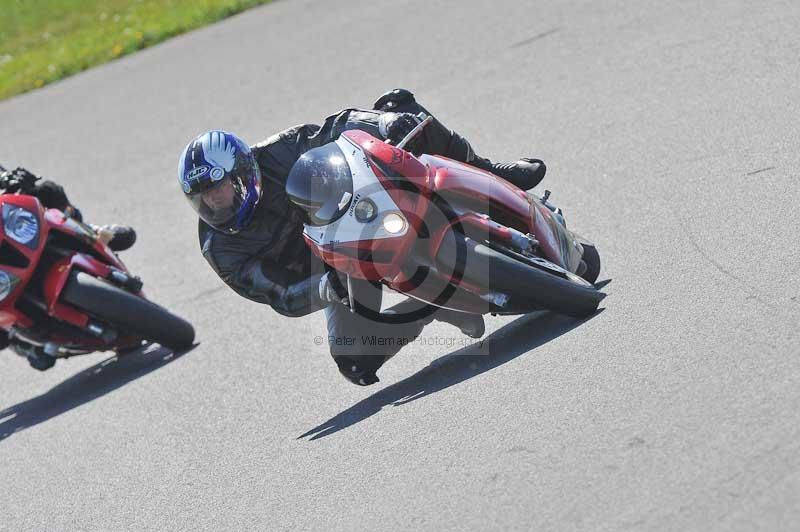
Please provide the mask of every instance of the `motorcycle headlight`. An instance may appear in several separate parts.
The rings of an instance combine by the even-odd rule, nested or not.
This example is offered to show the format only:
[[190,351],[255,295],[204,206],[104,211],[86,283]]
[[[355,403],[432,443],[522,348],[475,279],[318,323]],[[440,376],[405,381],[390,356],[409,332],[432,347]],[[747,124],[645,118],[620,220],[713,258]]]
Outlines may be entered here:
[[0,270],[0,302],[4,301],[13,291],[19,281],[17,277],[2,270]]
[[383,219],[383,228],[390,234],[397,235],[405,231],[407,224],[405,219],[400,213],[388,213]]
[[10,238],[33,249],[38,246],[39,223],[37,215],[30,211],[23,208],[7,204],[4,204],[2,214],[4,230],[6,235]]

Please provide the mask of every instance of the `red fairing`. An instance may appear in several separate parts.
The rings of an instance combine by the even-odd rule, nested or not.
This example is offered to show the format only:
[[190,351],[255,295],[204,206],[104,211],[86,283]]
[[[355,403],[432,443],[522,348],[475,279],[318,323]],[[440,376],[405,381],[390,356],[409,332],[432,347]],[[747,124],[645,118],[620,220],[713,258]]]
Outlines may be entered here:
[[[8,295],[0,303],[0,329],[9,330],[13,327],[25,330],[35,329],[38,324],[19,308],[20,298],[31,282],[41,282],[41,288],[34,288],[32,294],[42,293],[44,308],[51,317],[82,329],[87,327],[90,317],[80,310],[60,302],[59,298],[73,268],[79,269],[100,278],[109,278],[112,268],[128,274],[127,268],[111,250],[98,239],[91,228],[64,216],[63,212],[56,209],[43,209],[38,199],[31,196],[16,194],[0,194],[0,209],[10,206],[20,207],[35,214],[39,222],[39,233],[31,242],[33,248],[18,242],[7,235],[0,216],[0,269],[11,277],[11,286]],[[40,266],[44,252],[54,236],[54,232],[63,233],[81,242],[90,249],[90,253],[73,252],[68,256],[55,261],[41,278],[35,273]],[[107,344],[101,340],[87,335],[69,336],[62,332],[47,333],[46,340],[59,345],[68,345],[91,351],[138,344],[139,339],[125,335],[118,338],[114,345]],[[35,294],[32,300],[38,300],[40,296]]]
[[[393,276],[392,272],[396,270],[398,266],[393,263],[394,253],[390,250],[382,250],[379,241],[374,240],[349,242],[320,246],[304,235],[307,244],[317,257],[338,271],[355,278],[367,280],[380,280],[386,275]],[[375,259],[376,253],[387,252],[387,261],[379,264]]]
[[78,222],[64,216],[62,212],[56,209],[48,209],[45,214],[45,219],[50,225],[52,230],[63,232],[83,241],[88,245],[109,264],[104,263],[86,254],[77,253],[68,258],[62,259],[54,263],[44,278],[43,285],[43,293],[48,312],[54,317],[81,328],[85,328],[89,320],[88,315],[70,306],[60,303],[59,299],[64,286],[69,278],[71,271],[76,268],[99,278],[106,278],[111,274],[111,266],[123,271],[127,271],[124,265],[109,248]]
[[[569,264],[563,253],[563,238],[557,232],[557,223],[552,218],[552,212],[523,191],[500,178],[489,173],[465,164],[444,157],[423,155],[420,159],[436,166],[435,181],[435,190],[442,197],[453,202],[461,208],[468,208],[483,214],[490,214],[493,220],[524,233],[532,233],[539,242],[545,258],[563,267],[572,268],[573,264]],[[502,239],[502,235],[494,232],[493,237]]]
[[524,232],[528,232],[532,229],[530,200],[527,194],[504,180],[474,167],[445,157],[422,155],[421,159],[436,168],[434,186],[435,191],[446,200],[452,200],[452,204],[483,214],[490,214],[498,222]]
[[[343,136],[364,150],[368,163],[392,199],[409,221],[415,233],[419,231],[420,225],[429,207],[428,202],[432,194],[433,174],[432,168],[423,163],[409,152],[394,147],[362,131],[353,130],[344,132]],[[402,176],[401,180],[396,181],[394,176]]]
[[384,279],[391,279],[400,274],[402,267],[401,252],[404,247],[403,238],[347,242],[320,246],[304,235],[307,244],[315,255],[338,271],[356,278],[373,281]]
[[[33,275],[35,268],[39,261],[46,241],[49,228],[47,223],[40,223],[36,242],[37,246],[33,249],[10,238],[5,235],[5,229],[2,225],[2,217],[0,217],[0,246],[11,248],[15,252],[24,257],[23,262],[27,261],[27,266],[17,266],[6,263],[2,264],[2,269],[16,278],[9,295],[0,304],[0,327],[7,330],[16,323],[26,328],[32,325],[32,320],[16,308],[16,302]],[[24,195],[1,195],[0,200],[0,209],[4,204],[21,207],[36,214],[42,220],[44,212],[39,201],[35,197]]]
[[82,240],[88,245],[106,261],[115,268],[127,271],[126,267],[113,251],[105,244],[91,234],[87,233],[81,224],[70,218],[65,217],[61,210],[54,209],[48,209],[45,213],[45,219],[49,224],[51,229],[63,232]]
[[553,225],[557,223],[553,219],[552,211],[543,206],[534,203],[533,207],[534,223],[535,225],[533,233],[539,242],[539,246],[546,258],[554,263],[566,268],[570,267],[568,266],[562,253],[561,243],[559,237],[554,230]]
[[[474,286],[464,280],[458,272],[443,271],[439,256],[442,242],[455,231],[479,241],[501,242],[515,250],[527,243],[526,234],[534,235],[544,258],[575,272],[580,262],[580,246],[575,246],[573,236],[538,199],[493,174],[445,157],[430,155],[415,156],[411,153],[388,144],[363,131],[351,130],[343,133],[342,138],[351,144],[350,152],[353,157],[362,157],[373,175],[356,177],[362,191],[354,190],[356,201],[361,193],[378,180],[409,223],[406,232],[393,237],[348,241],[313,239],[306,234],[306,243],[319,258],[339,272],[360,279],[379,282],[399,292],[433,304],[467,312],[486,313],[499,295],[491,292],[491,286]],[[347,149],[343,142],[339,141],[342,148]]]
[[96,277],[101,278],[107,278],[111,272],[111,268],[107,265],[89,256],[82,254],[74,254],[69,258],[65,258],[55,262],[45,277],[43,284],[43,291],[48,310],[52,313],[58,304],[58,299],[64,286],[68,279],[71,271],[75,268],[91,274]]
[[365,132],[356,130],[350,130],[341,134],[346,138],[358,146],[360,146],[369,157],[405,178],[421,189],[430,189],[430,184],[429,168],[425,164],[408,152],[390,145]]
[[391,279],[402,275],[402,266],[412,247],[417,240],[430,204],[432,177],[432,170],[410,153],[392,146],[362,131],[350,130],[341,135],[363,150],[368,164],[380,182],[409,223],[409,229],[403,237],[338,244],[334,247],[325,246],[321,249],[309,241],[312,248],[326,262],[338,270],[349,274],[357,278],[370,280]]

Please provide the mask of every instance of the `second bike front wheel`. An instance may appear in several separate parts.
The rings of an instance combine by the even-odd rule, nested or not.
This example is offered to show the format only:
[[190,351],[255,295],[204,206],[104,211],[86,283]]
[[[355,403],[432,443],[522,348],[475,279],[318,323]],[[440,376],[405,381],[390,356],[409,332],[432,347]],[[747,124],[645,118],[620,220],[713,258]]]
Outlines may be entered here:
[[69,304],[86,311],[95,317],[110,324],[116,328],[173,349],[179,350],[189,348],[194,341],[195,331],[191,324],[160,306],[148,300],[126,291],[106,281],[83,272],[73,271],[62,292],[61,298]]

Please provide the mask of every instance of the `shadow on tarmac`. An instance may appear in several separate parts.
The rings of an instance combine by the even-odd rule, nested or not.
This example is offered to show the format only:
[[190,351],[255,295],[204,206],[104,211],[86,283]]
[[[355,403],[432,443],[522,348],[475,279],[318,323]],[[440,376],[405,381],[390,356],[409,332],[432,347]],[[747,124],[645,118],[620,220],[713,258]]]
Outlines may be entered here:
[[122,356],[115,355],[91,367],[76,374],[39,396],[4,409],[0,410],[0,442],[18,432],[44,422],[115,390],[178,359],[193,349],[196,345],[186,350],[177,352],[151,343]]
[[400,406],[450,387],[508,362],[568,332],[602,313],[602,308],[592,316],[580,320],[549,312],[539,312],[523,316],[496,331],[481,342],[440,357],[418,372],[377,392],[296,438],[314,440],[328,436],[362,421],[377,413],[385,406]]

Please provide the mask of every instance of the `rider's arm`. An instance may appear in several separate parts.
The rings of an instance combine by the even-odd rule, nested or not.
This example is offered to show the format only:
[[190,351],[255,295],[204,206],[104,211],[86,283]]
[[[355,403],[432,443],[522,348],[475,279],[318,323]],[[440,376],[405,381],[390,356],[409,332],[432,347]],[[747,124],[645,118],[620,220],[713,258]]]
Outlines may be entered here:
[[62,186],[52,181],[46,180],[42,180],[35,185],[29,194],[37,197],[42,203],[45,208],[55,208],[63,211],[70,206],[70,202]]
[[379,127],[379,118],[382,113],[378,111],[351,108],[341,110],[337,113],[326,118],[317,132],[312,136],[308,138],[308,148],[317,147],[336,140],[342,132],[355,129],[365,131],[378,138],[385,138],[380,134]]
[[269,278],[275,276],[275,272],[269,272],[271,277],[268,277],[261,260],[255,257],[244,261],[233,271],[219,271],[220,277],[232,288],[241,295],[256,302],[270,305],[277,312],[288,317],[301,317],[322,309],[329,304],[320,300],[319,287],[321,275],[313,275],[301,280],[284,284],[277,280]]
[[385,139],[380,130],[380,115],[385,114],[380,111],[346,108],[326,118],[321,126],[314,124],[303,124],[292,127],[280,132],[253,146],[255,156],[262,170],[262,177],[276,186],[283,187],[284,181],[292,166],[302,154],[309,150],[336,140],[343,131],[356,129],[365,131],[378,138]]
[[[415,114],[406,112],[390,112],[356,109],[346,109],[327,118],[317,132],[307,139],[307,150],[336,140],[346,130],[359,130],[364,131],[379,139],[397,142],[401,139],[423,120]],[[431,126],[422,131],[406,148],[415,153],[437,153],[446,148],[453,134],[434,119],[433,129],[437,130],[432,133],[427,132]]]
[[288,271],[274,264],[267,265],[262,257],[250,255],[245,249],[238,250],[233,246],[218,245],[214,240],[221,235],[209,231],[206,235],[201,234],[202,253],[213,269],[225,283],[240,295],[255,302],[270,305],[276,312],[289,317],[300,317],[324,308],[329,304],[321,300],[319,290],[321,275],[313,275],[300,279]]
[[5,171],[0,174],[0,188],[10,193],[19,193],[34,196],[38,198],[45,208],[53,208],[64,210],[71,205],[62,186],[50,180],[44,180],[24,168],[18,168],[13,171]]

